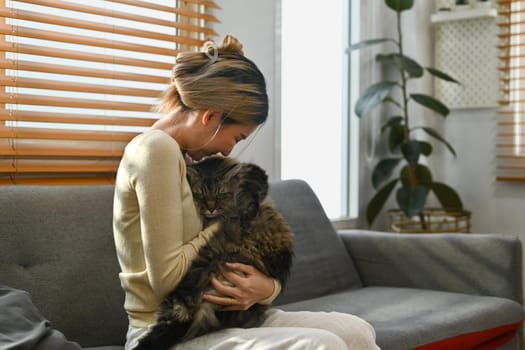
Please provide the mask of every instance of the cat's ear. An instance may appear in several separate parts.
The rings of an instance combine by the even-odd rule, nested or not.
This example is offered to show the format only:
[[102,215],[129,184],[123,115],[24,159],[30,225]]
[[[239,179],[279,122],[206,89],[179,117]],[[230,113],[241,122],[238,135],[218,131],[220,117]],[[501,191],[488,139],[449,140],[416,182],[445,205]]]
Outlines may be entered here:
[[260,205],[267,195],[268,191],[268,177],[265,171],[255,164],[239,164],[235,170],[237,179],[239,180],[238,186],[238,190],[235,197],[236,205],[241,211],[242,219],[247,220],[253,219],[259,210]]
[[250,186],[252,191],[256,191],[259,195],[260,199],[259,201],[262,202],[268,193],[268,177],[265,171],[260,167],[254,164],[248,163],[242,166],[239,173],[241,178],[246,182],[246,186]]

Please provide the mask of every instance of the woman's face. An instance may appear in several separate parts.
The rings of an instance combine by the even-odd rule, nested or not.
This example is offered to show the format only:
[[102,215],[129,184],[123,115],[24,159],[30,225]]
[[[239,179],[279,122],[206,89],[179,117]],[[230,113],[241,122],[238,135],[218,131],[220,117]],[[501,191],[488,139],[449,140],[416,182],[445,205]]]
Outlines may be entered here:
[[[203,157],[219,153],[225,156],[229,155],[237,143],[245,139],[254,132],[257,127],[256,125],[234,124],[229,124],[210,122],[209,128],[210,132],[207,138],[196,141],[204,146],[193,150],[188,150],[187,154],[195,161],[201,160]],[[215,136],[213,135],[217,132]]]

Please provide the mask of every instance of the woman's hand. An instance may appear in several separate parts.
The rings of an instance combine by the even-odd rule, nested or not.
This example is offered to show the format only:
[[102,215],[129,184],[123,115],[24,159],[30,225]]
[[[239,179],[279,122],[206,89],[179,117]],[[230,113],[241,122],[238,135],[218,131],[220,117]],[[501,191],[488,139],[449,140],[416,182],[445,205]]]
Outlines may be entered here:
[[246,310],[256,303],[267,298],[273,294],[274,290],[274,283],[272,279],[258,270],[254,267],[249,265],[238,263],[226,263],[227,270],[223,268],[222,275],[231,285],[221,283],[216,276],[212,276],[211,281],[212,285],[220,295],[204,294],[203,299],[212,303],[225,306],[223,310]]

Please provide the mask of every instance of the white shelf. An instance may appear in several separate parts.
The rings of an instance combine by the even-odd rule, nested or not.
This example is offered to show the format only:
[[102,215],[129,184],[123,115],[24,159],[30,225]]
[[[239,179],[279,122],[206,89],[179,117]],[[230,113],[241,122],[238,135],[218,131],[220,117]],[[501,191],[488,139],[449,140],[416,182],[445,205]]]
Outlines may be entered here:
[[497,17],[497,10],[494,8],[470,8],[468,9],[457,10],[447,11],[440,11],[432,15],[431,16],[431,23],[437,23],[462,20],[479,18],[488,17]]

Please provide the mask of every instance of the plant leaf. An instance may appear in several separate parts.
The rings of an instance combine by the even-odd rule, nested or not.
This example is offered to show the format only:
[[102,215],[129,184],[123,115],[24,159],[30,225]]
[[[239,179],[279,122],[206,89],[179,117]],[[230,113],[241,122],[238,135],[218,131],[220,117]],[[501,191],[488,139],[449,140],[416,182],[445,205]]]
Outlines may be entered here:
[[381,102],[386,103],[391,103],[398,107],[398,108],[402,109],[402,108],[401,104],[392,98],[393,97],[388,96]]
[[443,80],[454,83],[461,84],[461,83],[447,74],[437,69],[429,67],[425,67],[426,70],[434,76]]
[[401,151],[404,157],[410,165],[414,166],[417,165],[419,158],[421,153],[419,147],[419,142],[415,140],[409,140],[409,141],[402,144],[401,147]]
[[368,225],[371,225],[384,205],[398,181],[396,178],[381,188],[374,196],[370,201],[367,207],[366,213]]
[[404,125],[400,124],[396,124],[398,125],[394,125],[390,128],[389,141],[389,148],[391,152],[394,152],[397,147],[403,143],[405,134],[405,129]]
[[[423,165],[419,164],[413,167],[416,180],[415,186],[423,186],[429,188],[433,182],[432,179],[432,175],[428,167]],[[410,168],[407,164],[401,171],[400,176],[401,182],[404,187],[411,187],[410,181],[409,168]]]
[[441,136],[440,136],[438,132],[432,128],[426,127],[416,127],[411,130],[420,129],[424,130],[427,134],[428,134],[433,137],[445,144],[446,146],[452,154],[456,157],[456,153],[453,147]]
[[391,38],[378,38],[376,39],[370,39],[359,42],[351,45],[350,48],[351,51],[356,50],[370,46],[390,41],[396,43],[397,45],[397,41]]
[[392,81],[383,81],[375,84],[367,88],[359,98],[356,103],[355,108],[355,112],[358,117],[361,117],[367,114],[378,105],[387,97],[391,90],[397,83]]
[[386,5],[392,9],[398,12],[410,9],[413,5],[414,4],[414,0],[385,0]]
[[386,129],[402,123],[404,118],[401,116],[393,116],[395,117],[391,117],[381,128],[381,133],[383,133]]
[[443,208],[447,211],[454,211],[463,209],[463,205],[461,200],[459,196],[456,191],[447,185],[443,183],[438,182],[434,182],[431,186],[432,191],[433,191],[440,203]]
[[418,141],[421,154],[422,154],[428,157],[432,152],[433,149],[431,144],[427,142],[423,141]]
[[440,101],[431,96],[422,94],[411,94],[410,97],[416,102],[440,114],[445,117],[449,114],[449,110],[447,106],[445,105]]
[[424,72],[423,67],[418,63],[412,59],[406,56],[402,55],[398,53],[393,53],[389,54],[379,54],[376,56],[376,60],[381,63],[392,64],[396,65],[398,69],[402,69],[408,73],[410,77],[417,78],[423,76]]
[[372,181],[373,187],[377,190],[380,185],[387,179],[391,176],[392,172],[402,159],[400,158],[387,158],[382,160],[377,164],[372,173]]
[[397,203],[400,209],[404,212],[407,217],[411,217],[420,213],[423,209],[425,205],[428,192],[427,188],[423,186],[417,186],[413,188],[407,187],[402,187],[397,190],[396,197]]

